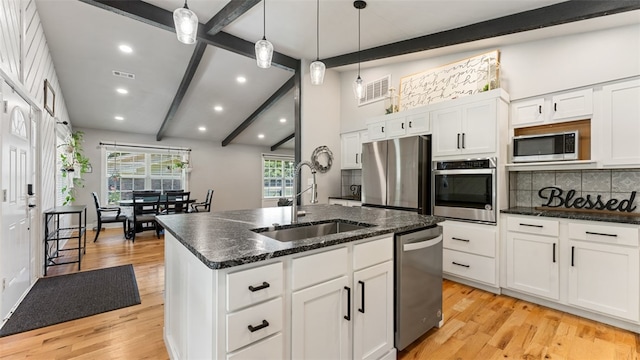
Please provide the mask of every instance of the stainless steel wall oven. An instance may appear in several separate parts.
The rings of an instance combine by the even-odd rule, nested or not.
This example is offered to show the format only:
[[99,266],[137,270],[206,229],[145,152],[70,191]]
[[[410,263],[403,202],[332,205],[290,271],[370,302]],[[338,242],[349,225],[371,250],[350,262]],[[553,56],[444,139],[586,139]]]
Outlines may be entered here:
[[496,158],[488,158],[484,159],[477,159],[454,161],[433,161],[432,184],[433,214],[456,219],[488,223],[496,223]]

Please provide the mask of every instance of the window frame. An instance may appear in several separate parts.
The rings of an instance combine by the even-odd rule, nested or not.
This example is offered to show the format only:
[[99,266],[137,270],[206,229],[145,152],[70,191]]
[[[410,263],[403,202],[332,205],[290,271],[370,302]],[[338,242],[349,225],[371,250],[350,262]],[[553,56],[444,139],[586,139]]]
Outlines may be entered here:
[[[261,196],[263,200],[271,200],[283,198],[293,198],[293,188],[295,161],[293,156],[263,154],[261,161]],[[281,172],[281,176],[276,177],[274,176],[265,176],[268,168],[266,165],[267,161],[277,161],[281,162],[279,168]],[[267,186],[264,184],[268,181],[275,181],[280,181],[280,186]],[[267,195],[268,189],[275,190],[279,188],[281,193],[273,195]],[[290,176],[287,178],[287,171],[289,171]],[[278,169],[274,167],[273,169]]]

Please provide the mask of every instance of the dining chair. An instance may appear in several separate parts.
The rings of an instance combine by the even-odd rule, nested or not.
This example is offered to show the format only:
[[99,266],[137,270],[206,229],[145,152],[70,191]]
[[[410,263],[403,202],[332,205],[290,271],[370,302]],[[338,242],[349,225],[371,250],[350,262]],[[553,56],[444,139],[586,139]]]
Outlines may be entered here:
[[135,241],[136,233],[149,230],[154,230],[158,238],[160,238],[160,227],[156,221],[156,217],[159,213],[160,205],[160,199],[161,193],[158,191],[153,192],[149,191],[135,191],[132,193],[133,199],[133,208],[132,215],[128,218],[129,230],[129,236],[132,241]]
[[208,189],[205,201],[196,203],[192,203],[191,206],[192,212],[210,212],[211,208],[211,203],[214,190],[212,189]]
[[121,222],[123,227],[123,232],[126,238],[127,232],[126,230],[127,218],[125,215],[121,215],[121,207],[104,207],[100,205],[99,197],[96,192],[92,192],[94,203],[96,208],[97,220],[97,228],[95,237],[93,242],[96,242],[101,231],[103,223],[116,223]]
[[189,204],[190,192],[180,191],[167,191],[165,194],[164,204],[164,208],[162,214],[168,214],[187,213],[189,209]]

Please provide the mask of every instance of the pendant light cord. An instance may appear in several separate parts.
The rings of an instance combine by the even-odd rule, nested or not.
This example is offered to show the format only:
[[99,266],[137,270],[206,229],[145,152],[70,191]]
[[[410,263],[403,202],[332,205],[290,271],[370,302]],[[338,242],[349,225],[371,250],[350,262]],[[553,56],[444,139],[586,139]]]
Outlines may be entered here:
[[263,40],[266,40],[266,0],[263,0]]
[[358,9],[358,77],[360,77],[360,68],[361,56],[360,52],[361,46],[361,32],[360,15],[361,9]]
[[317,0],[317,56],[316,60],[319,60],[319,0]]

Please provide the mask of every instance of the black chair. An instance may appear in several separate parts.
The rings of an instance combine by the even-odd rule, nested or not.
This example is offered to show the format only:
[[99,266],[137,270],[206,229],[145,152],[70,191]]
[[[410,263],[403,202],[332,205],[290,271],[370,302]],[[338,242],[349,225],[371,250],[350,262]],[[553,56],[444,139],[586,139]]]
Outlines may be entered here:
[[190,192],[180,191],[167,191],[165,194],[164,208],[161,214],[168,214],[187,213],[189,209],[189,204]]
[[121,215],[121,207],[102,207],[99,200],[98,196],[96,192],[92,192],[96,209],[97,217],[97,228],[95,237],[93,242],[96,242],[100,233],[103,224],[108,223],[116,223],[121,222],[123,227],[123,232],[126,238],[127,233],[126,228],[127,218],[125,215]]
[[206,199],[204,202],[192,203],[191,206],[192,212],[210,212],[211,208],[211,203],[212,197],[214,190],[210,188],[207,192]]
[[160,238],[160,227],[156,221],[156,217],[159,213],[160,207],[160,199],[161,193],[158,191],[135,191],[132,193],[133,199],[133,210],[132,215],[128,218],[129,230],[129,236],[133,242],[135,241],[136,233],[144,231],[153,230],[155,231],[158,238]]

